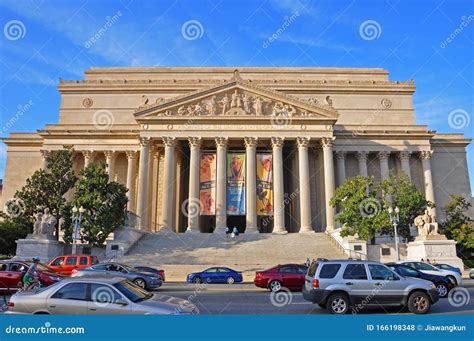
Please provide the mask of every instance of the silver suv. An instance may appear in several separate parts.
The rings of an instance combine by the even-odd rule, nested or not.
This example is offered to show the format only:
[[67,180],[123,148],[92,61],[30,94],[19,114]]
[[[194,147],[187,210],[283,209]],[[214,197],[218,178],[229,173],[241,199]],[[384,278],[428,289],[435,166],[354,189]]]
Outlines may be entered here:
[[318,260],[311,264],[306,275],[303,290],[303,297],[334,314],[347,314],[352,307],[352,313],[356,313],[367,306],[403,306],[408,308],[410,312],[418,314],[428,313],[432,304],[439,300],[437,288],[431,282],[415,278],[402,277],[381,263],[373,261],[345,260]]

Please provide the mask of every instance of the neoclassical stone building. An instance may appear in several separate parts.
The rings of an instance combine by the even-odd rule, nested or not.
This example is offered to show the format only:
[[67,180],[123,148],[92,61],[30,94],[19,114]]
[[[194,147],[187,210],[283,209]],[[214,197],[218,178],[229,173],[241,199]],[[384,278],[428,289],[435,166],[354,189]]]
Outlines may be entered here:
[[75,149],[74,168],[78,171],[92,162],[106,161],[109,177],[129,187],[128,209],[139,217],[139,228],[155,232],[166,227],[178,232],[224,230],[226,226],[237,226],[241,231],[282,232],[324,231],[334,227],[335,210],[327,204],[336,187],[349,176],[373,175],[377,181],[404,171],[437,207],[436,214],[441,216],[450,194],[471,194],[465,148],[471,141],[460,134],[442,134],[415,123],[412,99],[415,88],[413,81],[390,81],[386,70],[378,68],[220,67],[125,67],[121,68],[93,68],[85,71],[85,80],[60,80],[59,89],[62,96],[58,124],[48,125],[34,133],[13,133],[3,140],[8,148],[1,207],[37,168],[44,167],[44,157],[50,152],[70,145]]

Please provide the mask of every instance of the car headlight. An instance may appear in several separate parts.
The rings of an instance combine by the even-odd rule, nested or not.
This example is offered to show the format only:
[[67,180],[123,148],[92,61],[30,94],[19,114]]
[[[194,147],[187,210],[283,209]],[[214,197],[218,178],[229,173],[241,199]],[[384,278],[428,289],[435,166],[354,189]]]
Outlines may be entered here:
[[453,279],[455,278],[449,277],[448,276],[449,281],[453,284],[456,284],[455,280]]
[[437,288],[435,284],[432,284],[431,287],[432,289],[436,289]]

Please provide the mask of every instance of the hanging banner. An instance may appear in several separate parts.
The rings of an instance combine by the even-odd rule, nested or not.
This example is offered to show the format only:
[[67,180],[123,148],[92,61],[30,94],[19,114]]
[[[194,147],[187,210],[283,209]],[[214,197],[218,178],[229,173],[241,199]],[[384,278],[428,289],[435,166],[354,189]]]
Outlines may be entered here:
[[257,215],[266,216],[273,215],[273,198],[272,191],[273,183],[272,160],[272,154],[266,153],[258,153],[257,156],[257,170],[256,168],[257,178],[256,182],[257,186]]
[[200,193],[199,193],[201,209],[201,215],[215,215],[215,197],[216,175],[216,153],[202,153],[200,157]]
[[227,215],[245,215],[245,153],[227,153],[227,194],[226,198],[227,204]]

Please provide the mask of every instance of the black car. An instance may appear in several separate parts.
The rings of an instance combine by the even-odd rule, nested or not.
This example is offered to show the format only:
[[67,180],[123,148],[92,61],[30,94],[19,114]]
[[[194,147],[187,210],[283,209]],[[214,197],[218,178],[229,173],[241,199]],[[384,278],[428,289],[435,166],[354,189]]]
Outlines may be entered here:
[[435,284],[438,290],[439,294],[441,298],[447,297],[448,293],[453,287],[452,282],[445,276],[434,275],[421,272],[411,267],[401,264],[392,263],[388,263],[387,266],[401,276],[418,278],[430,281]]
[[152,267],[144,266],[132,266],[136,269],[142,272],[152,273],[156,274],[160,276],[162,280],[162,282],[165,282],[165,271],[161,269],[157,269]]

